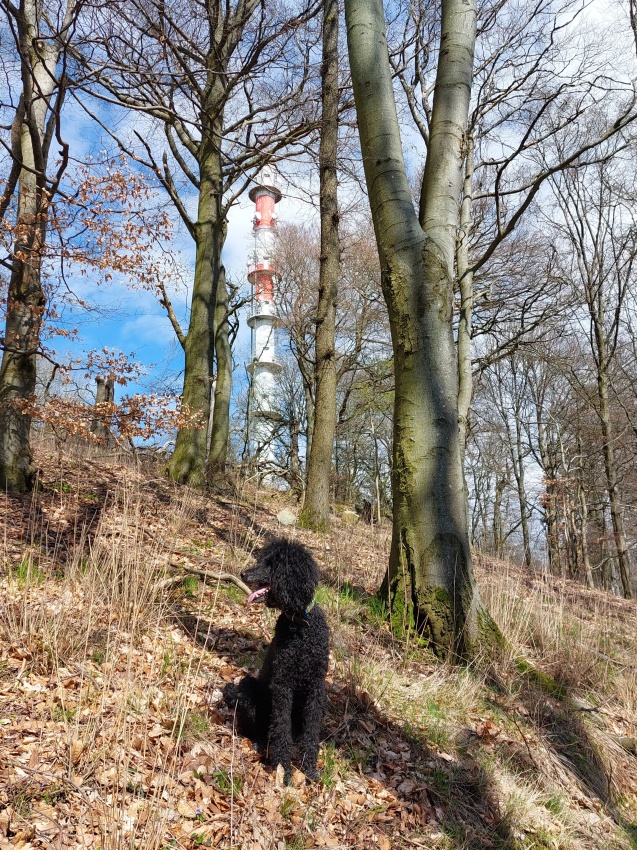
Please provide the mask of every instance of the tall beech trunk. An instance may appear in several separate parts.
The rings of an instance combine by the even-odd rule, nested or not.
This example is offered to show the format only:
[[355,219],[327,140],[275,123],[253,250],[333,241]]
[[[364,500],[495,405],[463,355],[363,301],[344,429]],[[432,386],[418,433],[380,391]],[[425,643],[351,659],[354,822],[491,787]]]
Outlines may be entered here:
[[[169,464],[169,474],[173,480],[199,488],[205,487],[207,456],[206,446],[215,350],[215,318],[219,282],[224,272],[221,255],[226,236],[227,224],[221,210],[223,179],[222,175],[221,144],[222,112],[211,103],[208,108],[209,114],[216,116],[207,127],[201,144],[200,167],[200,184],[197,221],[195,227],[195,269],[190,318],[185,343],[185,366],[182,399],[189,410],[197,412],[200,417],[199,427],[182,427],[178,433],[174,451]],[[222,104],[224,96],[220,93],[218,100]]]
[[544,411],[542,395],[535,400],[537,435],[541,465],[544,477],[545,494],[543,508],[546,527],[548,566],[551,575],[560,575],[559,528],[557,508],[558,504],[558,494],[556,485],[558,476],[557,458],[555,452],[549,444],[549,439],[544,419]]
[[587,498],[584,483],[583,456],[581,442],[578,436],[579,473],[577,485],[579,506],[580,522],[579,520],[580,532],[580,542],[582,562],[584,570],[586,586],[590,588],[594,587],[593,575],[588,544],[588,518],[589,514]]
[[531,390],[528,373],[521,368],[522,364],[514,354],[507,357],[508,371],[504,376],[500,373],[496,387],[498,405],[507,435],[507,441],[513,474],[515,479],[520,513],[520,522],[522,533],[525,565],[530,568],[532,563],[525,475],[525,455],[522,443],[522,435],[523,425],[522,418],[525,400]]
[[[598,411],[603,441],[603,454],[606,482],[614,541],[624,599],[632,599],[630,555],[625,534],[617,465],[614,448],[614,436],[609,395],[610,391],[610,372],[611,360],[615,353],[612,333],[607,330],[605,319],[607,314],[612,308],[608,308],[608,291],[603,280],[589,274],[585,281],[585,294],[591,327],[591,337],[596,368]],[[615,306],[615,317],[619,316],[621,300]]]
[[597,378],[598,390],[599,412],[603,441],[603,454],[612,526],[624,599],[632,599],[630,556],[623,524],[623,516],[613,441],[614,440],[609,401],[609,385],[607,369],[608,360],[603,332],[595,322],[595,331],[599,355],[598,360],[598,374]]
[[615,575],[614,560],[614,556],[608,541],[609,539],[606,515],[607,506],[603,505],[595,512],[597,515],[597,522],[599,530],[598,538],[601,542],[600,549],[600,567],[601,584],[604,590],[615,592],[614,579]]
[[457,248],[457,272],[460,296],[460,310],[457,339],[458,373],[458,414],[460,434],[460,451],[464,464],[470,410],[473,393],[473,383],[471,349],[472,323],[474,304],[473,275],[469,263],[469,242],[473,224],[472,215],[472,186],[474,167],[474,148],[473,139],[469,138],[466,146],[465,165],[460,216],[460,229]]
[[217,284],[215,349],[216,361],[216,381],[214,393],[214,405],[212,415],[211,441],[208,459],[208,483],[213,484],[217,476],[224,473],[227,460],[230,425],[230,407],[232,387],[232,350],[230,341],[228,316],[229,300],[228,289],[223,266],[222,266]]
[[302,522],[311,528],[324,529],[329,526],[330,504],[330,479],[336,423],[336,308],[340,259],[339,224],[337,185],[338,104],[339,98],[338,75],[338,0],[325,0],[323,20],[322,109],[321,136],[319,154],[321,234],[321,249],[315,349],[315,404],[312,436],[308,462],[307,483]]
[[514,474],[516,482],[520,513],[525,566],[530,570],[532,566],[532,556],[530,538],[528,501],[526,491],[525,456],[522,445],[522,424],[519,409],[516,404],[515,415],[515,441],[512,445],[513,463]]
[[[30,439],[31,417],[22,412],[19,404],[34,395],[36,383],[36,358],[40,343],[40,333],[46,301],[41,278],[42,253],[44,249],[51,192],[47,190],[47,169],[49,148],[56,116],[49,114],[55,92],[58,88],[57,67],[60,49],[56,39],[41,39],[39,31],[39,10],[33,0],[25,0],[14,14],[21,62],[22,94],[12,127],[13,174],[17,175],[17,215],[9,281],[2,361],[0,367],[0,489],[24,492],[32,487],[35,475]],[[63,163],[58,168],[58,180],[64,167],[67,151],[63,149]]]
[[580,508],[580,544],[582,561],[585,577],[586,586],[589,588],[594,588],[594,582],[587,537],[588,533],[588,509],[585,490],[580,486],[578,489],[578,493]]
[[287,479],[289,485],[293,493],[297,500],[301,501],[304,496],[304,480],[301,474],[301,468],[299,444],[300,428],[300,423],[292,410],[290,417],[289,425],[290,447],[289,475]]
[[500,634],[481,603],[474,579],[468,539],[458,420],[458,372],[452,325],[453,272],[462,180],[463,146],[471,86],[476,20],[474,1],[443,0],[441,38],[429,145],[421,193],[420,218],[416,215],[405,170],[390,69],[381,0],[345,0],[348,44],[364,167],[381,266],[382,284],[390,321],[394,357],[395,391],[392,488],[393,496],[393,526],[390,560],[382,591],[391,604],[394,630],[414,626],[440,655],[471,655],[483,641],[494,642]]
[[502,474],[496,473],[495,490],[494,494],[492,531],[493,541],[493,554],[499,558],[503,556],[505,540],[504,527],[502,512],[502,505],[504,492],[509,482],[510,475],[508,469]]
[[115,399],[115,382],[113,376],[96,376],[96,389],[95,400],[96,414],[90,426],[90,431],[103,441],[105,445],[112,445],[113,441],[113,436],[103,416],[104,406],[113,404]]
[[[19,402],[29,398],[36,390],[36,353],[38,349],[45,299],[41,284],[41,265],[40,254],[45,234],[45,228],[38,210],[38,203],[21,180],[18,216],[19,237],[15,241],[13,266],[10,279],[3,355],[0,370],[0,488],[23,493],[32,487],[36,470],[34,466],[30,442],[31,417],[20,409]],[[16,259],[22,254],[25,260]]]

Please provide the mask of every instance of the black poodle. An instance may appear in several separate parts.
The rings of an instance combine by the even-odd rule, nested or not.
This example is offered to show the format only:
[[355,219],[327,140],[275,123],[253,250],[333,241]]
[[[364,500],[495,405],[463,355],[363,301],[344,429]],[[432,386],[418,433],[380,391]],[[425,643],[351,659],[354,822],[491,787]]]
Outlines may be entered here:
[[258,600],[282,612],[276,623],[274,635],[258,677],[245,676],[238,685],[228,684],[224,690],[224,699],[231,708],[236,708],[236,721],[239,732],[252,740],[274,766],[282,765],[286,784],[290,782],[292,747],[294,741],[298,746],[298,764],[308,778],[316,781],[321,722],[326,706],[325,680],[329,654],[329,629],[324,613],[314,601],[314,595],[319,579],[318,567],[310,552],[301,544],[279,537],[269,543],[262,552],[256,565],[241,574],[242,579],[254,591],[248,598],[248,603]]

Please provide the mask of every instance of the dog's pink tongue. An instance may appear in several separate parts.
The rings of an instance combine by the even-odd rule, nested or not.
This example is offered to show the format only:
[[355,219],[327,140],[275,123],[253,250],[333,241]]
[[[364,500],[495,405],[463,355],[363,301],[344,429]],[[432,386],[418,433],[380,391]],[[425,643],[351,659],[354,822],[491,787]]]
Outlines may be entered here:
[[251,604],[254,600],[259,598],[267,593],[269,589],[267,586],[258,590],[257,590],[250,594],[247,600],[247,604]]

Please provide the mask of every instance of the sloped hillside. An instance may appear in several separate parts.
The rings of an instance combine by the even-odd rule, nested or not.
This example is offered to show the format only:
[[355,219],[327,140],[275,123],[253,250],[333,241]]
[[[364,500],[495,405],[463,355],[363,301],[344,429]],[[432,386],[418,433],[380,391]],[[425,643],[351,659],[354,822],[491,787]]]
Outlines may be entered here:
[[[439,664],[413,642],[399,643],[391,636],[371,592],[378,586],[387,558],[390,528],[336,523],[330,535],[318,535],[278,526],[276,513],[287,504],[285,495],[243,486],[232,498],[203,497],[166,482],[157,465],[68,451],[64,456],[42,447],[38,457],[42,472],[39,490],[33,497],[0,496],[0,847],[41,848],[260,848],[358,847],[401,848],[604,848],[622,850],[637,846],[637,605],[571,584],[528,575],[512,565],[478,558],[479,581],[487,602],[511,641],[510,651],[463,668]],[[246,607],[244,593],[231,581],[213,575],[239,572],[269,533],[292,533],[312,548],[324,572],[319,596],[333,630],[328,712],[319,764],[321,783],[310,784],[297,772],[288,788],[233,731],[232,717],[221,701],[221,687],[259,666],[276,615],[257,606]]]

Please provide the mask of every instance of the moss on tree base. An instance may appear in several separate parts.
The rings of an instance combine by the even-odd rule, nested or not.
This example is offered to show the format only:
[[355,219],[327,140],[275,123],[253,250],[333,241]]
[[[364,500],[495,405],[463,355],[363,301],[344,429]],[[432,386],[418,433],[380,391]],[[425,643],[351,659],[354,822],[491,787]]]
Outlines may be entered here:
[[9,492],[16,493],[27,493],[33,491],[37,478],[37,468],[32,462],[31,454],[23,453],[21,457],[15,462],[11,464],[0,464],[0,488]]
[[302,511],[299,515],[297,521],[297,526],[302,529],[320,533],[324,533],[330,530],[330,523],[328,519],[315,520],[308,512]]
[[402,575],[389,584],[385,580],[378,597],[387,608],[391,632],[399,639],[408,639],[413,643],[415,637],[420,645],[429,649],[440,659],[456,658],[462,660],[475,657],[479,654],[491,654],[507,647],[507,641],[488,611],[480,605],[476,613],[477,628],[470,629],[469,625],[453,618],[454,601],[451,595],[444,587],[434,586],[419,588],[414,597],[410,581]]

